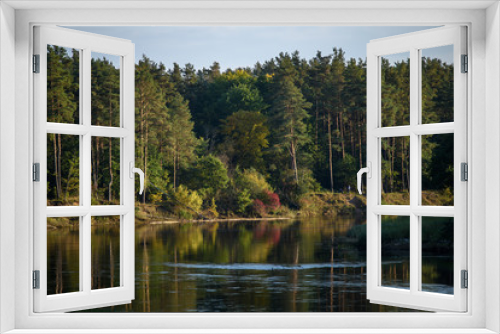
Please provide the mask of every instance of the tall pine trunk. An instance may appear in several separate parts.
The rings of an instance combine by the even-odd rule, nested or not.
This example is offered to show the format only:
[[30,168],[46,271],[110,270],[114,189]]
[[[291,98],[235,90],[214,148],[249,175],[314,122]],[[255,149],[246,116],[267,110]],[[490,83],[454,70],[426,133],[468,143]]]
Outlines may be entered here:
[[[110,181],[108,186],[109,190],[108,199],[110,203],[110,205],[113,199],[112,188],[114,179],[114,175],[112,165],[112,138],[109,138],[109,161]],[[112,112],[111,97],[110,95],[109,106],[109,118],[110,116],[109,123],[110,128],[112,125],[112,117],[113,113]]]
[[174,191],[176,188],[176,176],[177,178],[176,171],[176,160],[177,156],[175,150],[173,153],[173,185]]
[[145,136],[144,155],[144,171],[145,177],[144,184],[145,182],[144,190],[142,195],[142,199],[144,205],[145,204],[146,196],[146,183],[148,172],[147,168],[148,154],[148,141],[149,139],[148,126],[149,125],[145,124]]
[[54,160],[54,168],[56,180],[56,187],[57,199],[60,199],[60,190],[58,187],[58,178],[60,177],[58,171],[58,160],[57,158],[58,154],[57,145],[56,134],[54,134],[53,137],[53,142]]
[[329,111],[327,114],[327,118],[328,138],[328,143],[329,163],[329,169],[330,183],[332,194],[334,191],[333,168],[333,157],[332,144],[331,123],[331,114]]
[[58,147],[57,154],[57,174],[58,176],[56,181],[57,183],[57,188],[58,198],[62,200],[62,174],[61,161],[62,151],[61,134],[57,134],[57,138],[58,144],[57,142]]

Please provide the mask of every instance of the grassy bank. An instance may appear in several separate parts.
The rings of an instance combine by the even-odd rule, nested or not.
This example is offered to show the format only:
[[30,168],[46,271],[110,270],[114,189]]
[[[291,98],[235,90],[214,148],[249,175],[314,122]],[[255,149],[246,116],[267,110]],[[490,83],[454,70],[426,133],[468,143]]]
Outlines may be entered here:
[[[248,219],[253,220],[285,218],[329,217],[346,216],[364,218],[366,211],[366,196],[352,192],[348,193],[315,192],[302,195],[299,201],[299,208],[295,210],[289,208],[283,205],[267,211],[263,215],[253,214],[253,215],[233,213],[213,215],[215,210],[208,208],[199,212],[191,212],[192,218],[180,217],[171,212],[165,205],[157,204],[144,204],[137,202],[135,207],[136,211],[136,221],[140,224],[145,224],[155,221],[174,221],[178,222],[199,221],[213,221],[244,220]],[[453,205],[453,199],[447,191],[441,192],[424,192],[422,195],[422,203],[425,205],[441,206],[446,205]],[[409,193],[384,193],[381,201],[385,205],[409,205]],[[66,218],[48,218],[47,222],[48,226],[54,228],[74,225],[74,221]],[[106,223],[101,221],[96,221],[95,224]]]

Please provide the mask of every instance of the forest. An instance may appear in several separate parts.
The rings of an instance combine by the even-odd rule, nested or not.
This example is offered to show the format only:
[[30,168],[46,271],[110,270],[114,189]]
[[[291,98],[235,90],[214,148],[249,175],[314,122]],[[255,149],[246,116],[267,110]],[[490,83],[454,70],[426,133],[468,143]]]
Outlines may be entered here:
[[[342,48],[333,48],[330,54],[318,53],[311,59],[303,59],[298,52],[282,53],[264,62],[256,62],[252,67],[222,70],[216,61],[208,68],[196,69],[192,64],[167,66],[143,55],[135,67],[135,101],[136,165],[146,173],[145,192],[135,200],[143,206],[151,205],[174,217],[188,219],[194,217],[257,217],[286,215],[308,208],[323,214],[323,208],[313,206],[317,198],[354,193],[356,186],[356,171],[364,165],[366,150],[366,61],[362,59],[347,59]],[[80,60],[79,51],[56,46],[47,46],[47,121],[79,124],[79,102]],[[48,205],[79,205],[79,137],[70,135],[47,134],[47,183]],[[453,205],[453,135],[422,136],[422,187],[427,204]],[[453,65],[436,58],[422,57],[422,123],[453,122]],[[120,126],[120,67],[106,57],[93,57],[91,65],[92,104],[92,126]],[[118,204],[120,199],[120,139],[92,137],[92,204]],[[409,125],[409,58],[393,62],[382,57],[382,126]],[[409,204],[409,137],[381,139],[383,203]]]

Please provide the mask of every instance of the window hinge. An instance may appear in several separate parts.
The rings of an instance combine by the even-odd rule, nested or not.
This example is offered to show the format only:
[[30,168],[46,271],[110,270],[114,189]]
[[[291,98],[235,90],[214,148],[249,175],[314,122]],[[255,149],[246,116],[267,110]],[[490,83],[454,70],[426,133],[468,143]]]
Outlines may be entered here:
[[36,54],[34,54],[33,57],[33,73],[40,73],[40,55]]
[[461,288],[463,289],[467,289],[468,287],[468,271],[466,270],[461,270]]
[[461,181],[468,181],[468,164],[466,163],[461,163]]
[[463,54],[462,56],[461,54],[461,73],[468,73],[468,55]]
[[34,270],[33,273],[33,289],[40,289],[40,271],[38,270]]
[[38,182],[40,181],[40,163],[34,163],[33,166],[33,181]]

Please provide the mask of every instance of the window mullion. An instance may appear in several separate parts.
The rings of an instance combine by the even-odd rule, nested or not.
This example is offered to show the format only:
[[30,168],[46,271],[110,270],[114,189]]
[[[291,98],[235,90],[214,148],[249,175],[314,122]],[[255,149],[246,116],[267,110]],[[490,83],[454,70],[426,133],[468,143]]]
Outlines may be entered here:
[[[82,166],[80,174],[81,189],[83,189],[82,200],[82,205],[88,210],[82,219],[83,227],[80,234],[82,239],[80,248],[81,256],[81,267],[83,291],[90,293],[91,289],[91,217],[90,213],[91,199],[91,175],[92,170],[91,159],[91,134],[88,132],[82,136],[83,144],[81,166]],[[83,101],[82,106],[82,118],[84,127],[89,128],[91,124],[91,50],[87,48],[82,50],[82,78],[81,93]]]
[[420,77],[419,54],[419,50],[415,48],[410,48],[410,125],[412,129],[410,136],[410,207],[411,211],[410,218],[410,291],[414,293],[418,292],[419,284],[421,274],[420,257],[420,246],[418,242],[420,238],[419,227],[419,218],[414,212],[419,204],[419,197],[421,189],[419,177],[420,173],[420,153],[419,136],[413,130],[419,124],[420,90]]

